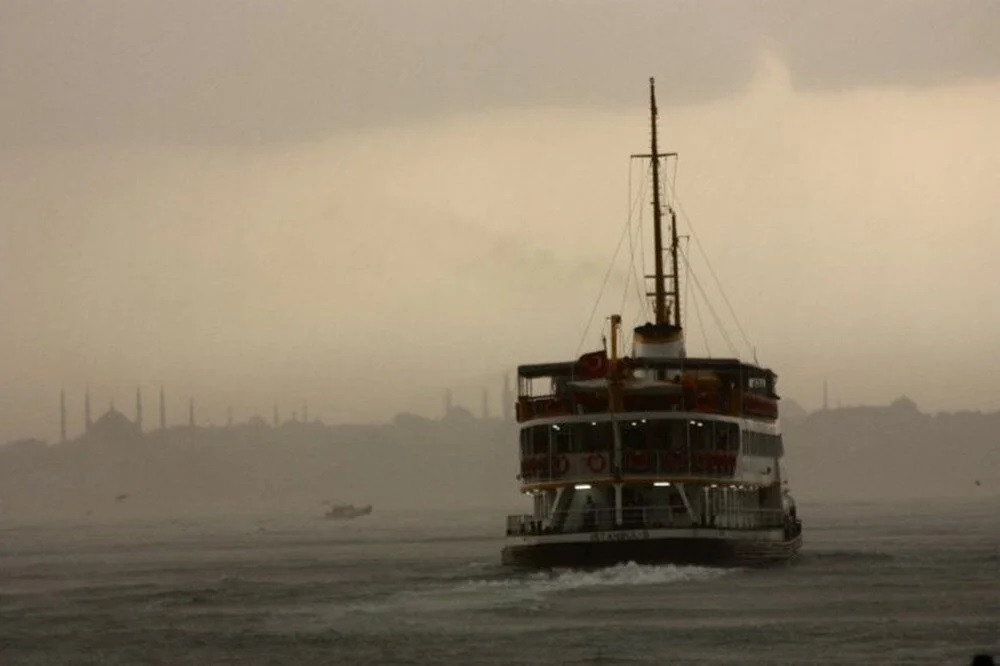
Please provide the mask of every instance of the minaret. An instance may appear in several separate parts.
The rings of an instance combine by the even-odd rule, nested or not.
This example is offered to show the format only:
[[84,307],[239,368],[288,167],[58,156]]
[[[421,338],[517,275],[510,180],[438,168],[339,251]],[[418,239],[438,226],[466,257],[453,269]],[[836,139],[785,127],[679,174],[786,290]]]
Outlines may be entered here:
[[143,425],[142,412],[141,389],[137,387],[136,394],[136,413],[135,424],[137,429],[141,434]]
[[278,427],[280,423],[279,410],[277,401],[276,403],[275,401],[273,409],[273,426]]
[[823,385],[823,401],[822,408],[824,411],[828,410],[828,387],[827,382],[828,381],[824,380]]
[[84,407],[85,415],[85,432],[89,432],[91,429],[93,424],[91,414],[91,406],[90,401],[89,386],[85,393],[85,403]]
[[65,392],[63,388],[60,393],[60,423],[61,427],[60,442],[65,443],[67,439],[66,405],[65,398]]
[[306,401],[303,401],[303,422],[307,424],[309,420],[308,405]]
[[489,418],[489,410],[488,393],[487,389],[482,389],[481,413],[481,417],[484,421]]
[[227,427],[232,427],[233,423],[233,416],[232,407],[230,406],[228,407],[227,408]]
[[446,416],[450,413],[453,407],[452,391],[450,389],[446,389],[444,399],[444,411]]
[[166,412],[164,390],[161,384],[159,399],[159,403],[160,429],[162,431],[166,429]]
[[194,401],[192,397],[189,401],[189,425],[192,429],[195,427],[195,418]]
[[509,376],[505,371],[503,378],[502,404],[501,407],[501,416],[504,421],[509,421],[511,418],[511,406],[514,400],[510,387]]

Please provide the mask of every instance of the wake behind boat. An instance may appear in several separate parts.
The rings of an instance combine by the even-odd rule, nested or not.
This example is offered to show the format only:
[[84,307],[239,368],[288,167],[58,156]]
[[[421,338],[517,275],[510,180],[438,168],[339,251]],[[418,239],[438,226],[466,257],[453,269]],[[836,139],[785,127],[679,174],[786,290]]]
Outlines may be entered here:
[[628,561],[652,563],[743,564],[783,561],[795,556],[801,545],[801,525],[782,471],[783,444],[779,424],[775,372],[737,359],[692,358],[686,355],[681,315],[677,225],[673,208],[668,205],[670,274],[665,275],[659,162],[676,153],[658,153],[654,81],[650,79],[651,143],[650,158],[653,183],[655,270],[652,296],[655,321],[634,328],[632,357],[618,356],[621,316],[611,316],[610,356],[607,349],[585,354],[575,361],[523,365],[518,368],[517,420],[520,425],[520,485],[534,503],[531,514],[508,516],[503,564],[533,566],[599,566]]

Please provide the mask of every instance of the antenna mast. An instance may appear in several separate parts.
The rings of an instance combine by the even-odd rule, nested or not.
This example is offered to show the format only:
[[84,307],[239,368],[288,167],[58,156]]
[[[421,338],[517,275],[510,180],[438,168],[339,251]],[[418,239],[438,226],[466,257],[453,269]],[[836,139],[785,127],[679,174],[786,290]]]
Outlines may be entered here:
[[663,277],[663,250],[661,225],[662,213],[660,199],[659,168],[659,157],[657,149],[657,110],[655,96],[655,80],[650,76],[650,108],[651,130],[651,150],[650,155],[652,168],[653,190],[653,198],[652,202],[654,221],[655,273],[655,304],[654,308],[655,312],[656,324],[667,323],[667,315]]
[[668,309],[663,260],[662,208],[661,204],[659,171],[660,159],[672,156],[676,157],[676,153],[658,153],[657,128],[657,109],[655,95],[655,80],[651,76],[649,80],[650,88],[651,149],[649,155],[636,155],[632,157],[647,157],[651,160],[653,187],[654,249],[655,255],[654,298],[655,323],[681,326],[680,311],[678,258],[678,239],[675,213],[672,207],[667,206],[671,217],[670,244],[672,279],[671,302]]

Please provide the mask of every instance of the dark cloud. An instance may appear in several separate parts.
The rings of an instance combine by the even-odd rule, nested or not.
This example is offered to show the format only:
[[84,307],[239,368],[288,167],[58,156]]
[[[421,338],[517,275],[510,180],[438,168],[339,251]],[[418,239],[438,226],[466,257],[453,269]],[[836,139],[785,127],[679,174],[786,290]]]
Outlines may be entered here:
[[402,124],[452,113],[524,106],[634,106],[637,82],[652,74],[660,78],[662,98],[668,103],[716,98],[739,92],[748,82],[764,49],[774,51],[786,62],[795,85],[816,88],[893,84],[926,85],[1000,74],[1000,5],[993,2],[720,2],[637,0],[630,2],[563,1],[539,3],[377,0],[366,2],[287,1],[282,3],[117,1],[47,2],[11,0],[0,6],[0,87],[5,93],[0,119],[0,143],[144,140],[193,143],[244,143],[309,139],[332,130],[376,124]]

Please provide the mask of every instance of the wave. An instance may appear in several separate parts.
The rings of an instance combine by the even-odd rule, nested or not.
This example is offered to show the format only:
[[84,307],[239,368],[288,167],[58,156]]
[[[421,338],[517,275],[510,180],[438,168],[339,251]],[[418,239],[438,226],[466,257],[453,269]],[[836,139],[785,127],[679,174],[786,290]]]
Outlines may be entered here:
[[850,550],[820,551],[804,550],[799,556],[799,560],[803,562],[832,562],[836,563],[843,562],[847,563],[856,562],[887,562],[896,559],[893,555],[876,551],[854,551]]
[[645,565],[628,563],[595,570],[561,570],[523,574],[511,574],[501,577],[478,577],[420,590],[400,592],[380,601],[357,604],[343,609],[348,612],[363,613],[377,613],[403,611],[411,613],[424,613],[483,610],[507,606],[539,610],[550,596],[593,589],[667,585],[695,581],[707,581],[730,573],[735,570],[692,566],[662,565]]

